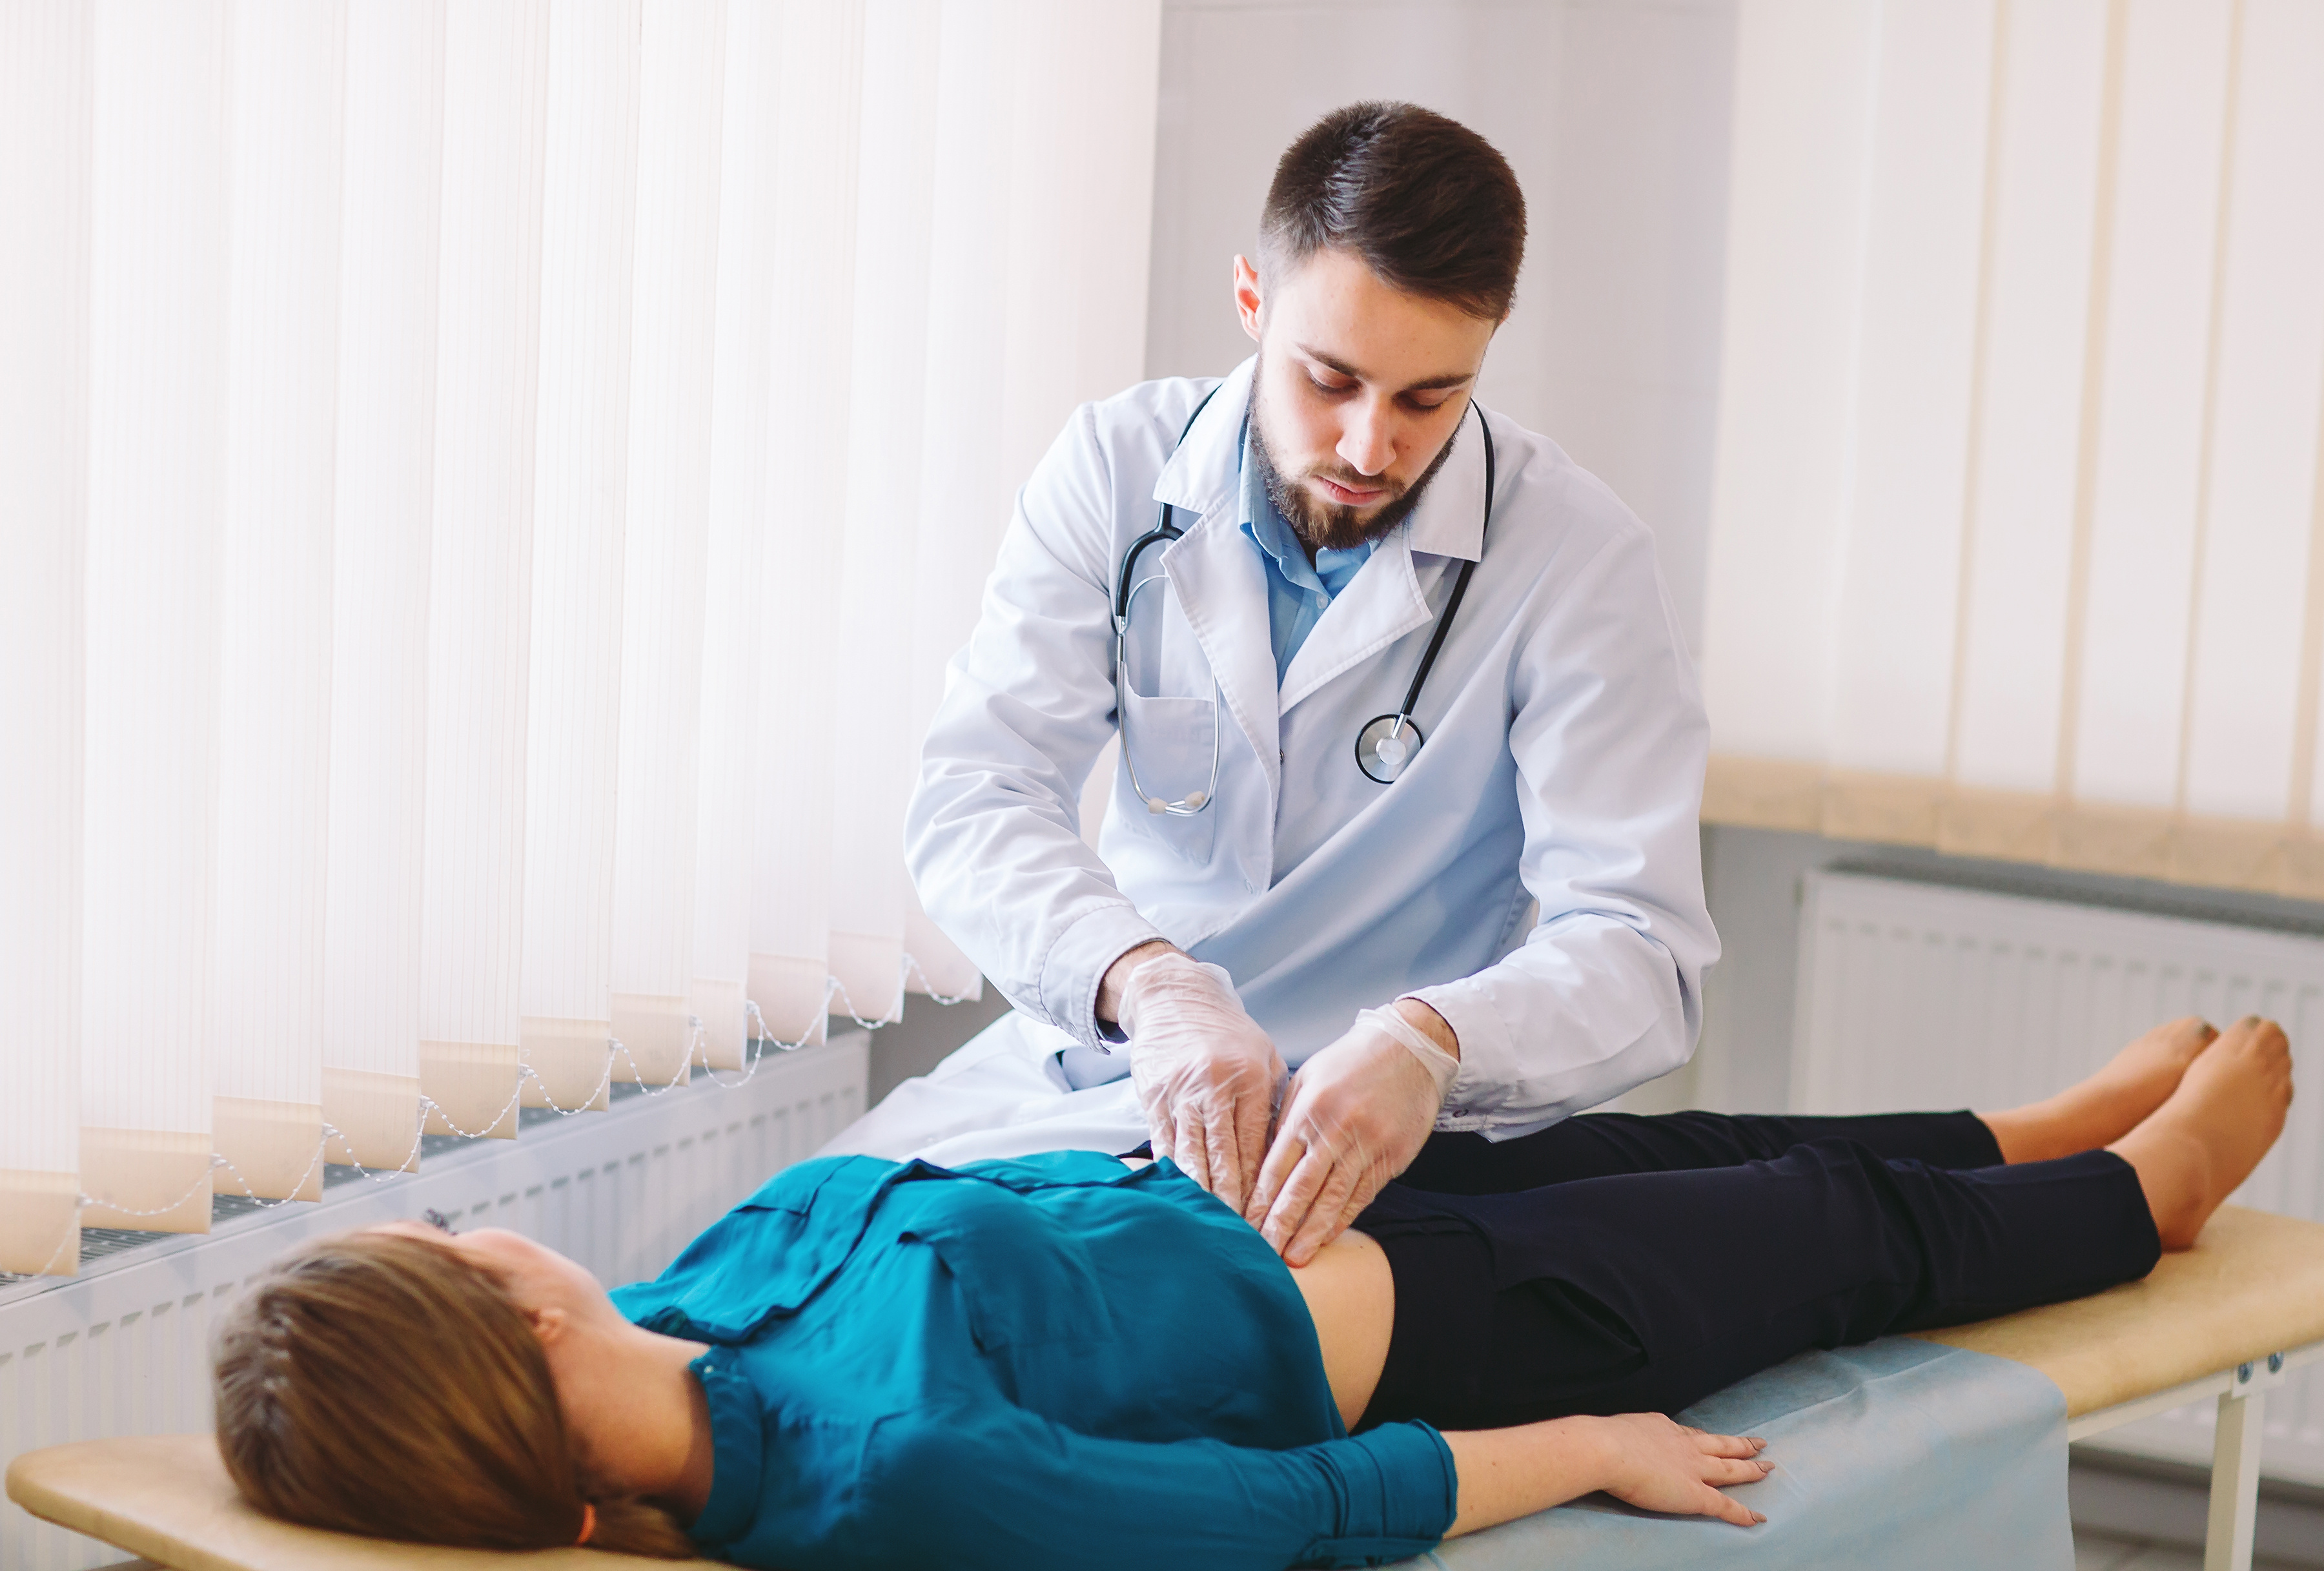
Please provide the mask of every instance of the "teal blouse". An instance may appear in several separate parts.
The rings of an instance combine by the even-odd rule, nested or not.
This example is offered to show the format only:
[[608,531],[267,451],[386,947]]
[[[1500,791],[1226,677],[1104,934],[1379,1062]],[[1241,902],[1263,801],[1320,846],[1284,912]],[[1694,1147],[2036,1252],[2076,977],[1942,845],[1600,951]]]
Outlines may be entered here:
[[1134,1171],[1100,1154],[1069,1152],[947,1169],[853,1156],[790,1167],[698,1237],[659,1279],[614,1291],[621,1312],[646,1328],[714,1345],[693,1366],[707,1397],[715,1453],[713,1492],[691,1531],[704,1551],[747,1566],[819,1567],[1210,1568],[1370,1565],[1416,1555],[1436,1544],[1456,1512],[1456,1479],[1449,1448],[1426,1424],[1388,1424],[1349,1438],[1333,1404],[1311,1319],[1289,1272],[1254,1230],[1165,1160]]

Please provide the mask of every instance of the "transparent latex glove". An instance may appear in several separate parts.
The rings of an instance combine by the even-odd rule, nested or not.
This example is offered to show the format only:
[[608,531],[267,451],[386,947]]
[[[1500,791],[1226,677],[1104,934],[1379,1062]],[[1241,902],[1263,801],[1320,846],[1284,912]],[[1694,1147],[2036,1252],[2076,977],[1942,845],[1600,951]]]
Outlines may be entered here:
[[1392,1010],[1365,1010],[1349,1032],[1306,1060],[1291,1081],[1286,1105],[1244,1214],[1291,1266],[1307,1265],[1320,1250],[1341,1234],[1387,1183],[1411,1163],[1428,1137],[1459,1062]]
[[1129,1039],[1132,1078],[1149,1129],[1155,1158],[1170,1157],[1191,1178],[1239,1211],[1266,1147],[1268,1131],[1286,1070],[1268,1035],[1246,1013],[1224,969],[1168,950],[1140,965],[1124,984],[1119,1023]]

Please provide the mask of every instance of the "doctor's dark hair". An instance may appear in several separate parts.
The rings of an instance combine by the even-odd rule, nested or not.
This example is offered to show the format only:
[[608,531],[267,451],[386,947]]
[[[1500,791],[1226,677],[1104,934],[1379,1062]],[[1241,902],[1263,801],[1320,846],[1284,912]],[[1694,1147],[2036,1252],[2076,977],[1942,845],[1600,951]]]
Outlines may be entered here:
[[1505,158],[1481,136],[1456,121],[1411,104],[1375,101],[1350,105],[1324,116],[1294,142],[1279,160],[1262,214],[1259,244],[1261,264],[1270,277],[1297,267],[1322,248],[1337,248],[1357,255],[1384,282],[1401,291],[1452,304],[1475,317],[1498,321],[1508,314],[1526,239],[1525,203],[1517,180]]

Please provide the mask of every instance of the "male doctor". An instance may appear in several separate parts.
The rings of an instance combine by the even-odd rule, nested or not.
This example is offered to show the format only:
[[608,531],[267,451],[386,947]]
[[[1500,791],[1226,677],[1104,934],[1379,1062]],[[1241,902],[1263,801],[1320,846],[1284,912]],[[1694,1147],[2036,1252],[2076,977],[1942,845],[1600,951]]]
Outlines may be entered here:
[[[1506,161],[1473,131],[1414,106],[1372,103],[1334,111],[1281,158],[1263,213],[1257,263],[1235,259],[1234,303],[1259,352],[1224,379],[1150,382],[1077,411],[1021,492],[970,644],[953,661],[907,822],[907,854],[925,908],[1016,1007],[924,1079],[908,1082],[832,1147],[948,1162],[1065,1146],[1168,1156],[1304,1264],[1434,1138],[1475,1143],[1531,1132],[1685,1062],[1698,1032],[1701,977],[1718,952],[1702,891],[1697,827],[1707,735],[1695,678],[1644,526],[1552,442],[1482,409],[1471,393],[1513,296],[1526,232],[1522,195]],[[1120,743],[1096,853],[1079,835],[1077,791],[1111,737]]]

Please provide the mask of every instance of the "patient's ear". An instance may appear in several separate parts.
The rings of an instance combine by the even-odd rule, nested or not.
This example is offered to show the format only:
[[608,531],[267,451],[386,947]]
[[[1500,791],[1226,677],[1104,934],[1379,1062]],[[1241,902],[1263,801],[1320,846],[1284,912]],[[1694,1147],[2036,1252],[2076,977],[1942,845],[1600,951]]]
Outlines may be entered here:
[[556,1346],[567,1335],[570,1325],[566,1310],[559,1306],[528,1308],[525,1312],[534,1333],[545,1348]]

